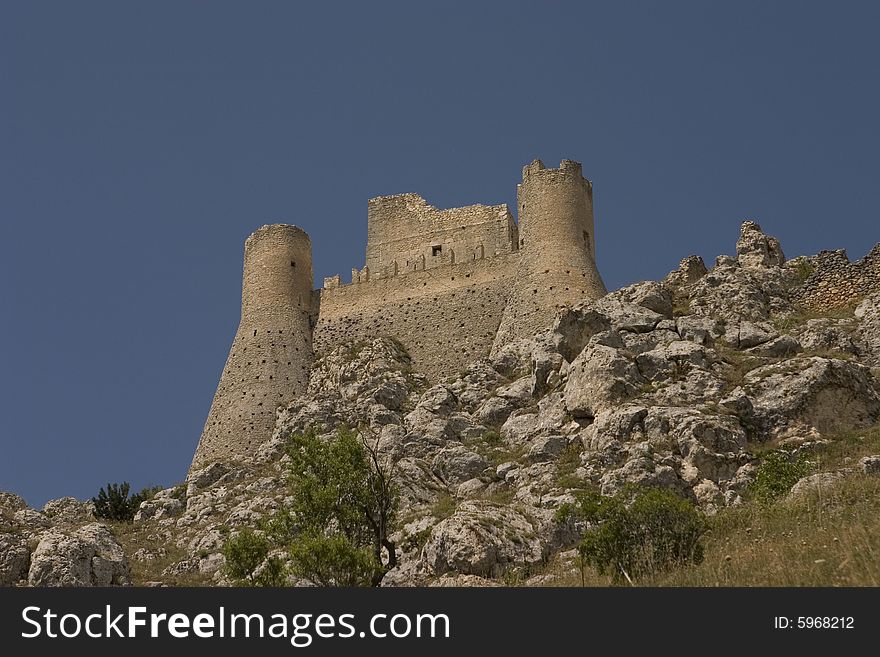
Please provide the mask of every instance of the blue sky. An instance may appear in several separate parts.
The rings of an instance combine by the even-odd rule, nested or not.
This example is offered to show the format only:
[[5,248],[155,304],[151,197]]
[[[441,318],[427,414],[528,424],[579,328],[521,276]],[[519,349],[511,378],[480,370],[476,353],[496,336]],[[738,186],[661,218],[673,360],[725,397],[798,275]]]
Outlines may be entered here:
[[513,201],[522,165],[538,156],[553,167],[563,158],[579,159],[595,187],[598,265],[609,288],[666,274],[684,255],[731,253],[741,220],[751,218],[780,238],[788,256],[839,247],[860,258],[880,239],[875,198],[880,168],[879,6],[875,3],[747,2],[187,2],[3,2],[0,9],[0,485],[37,505],[62,494],[88,498],[109,481],[169,485],[184,479],[238,320],[242,249],[245,236],[264,222],[296,223],[311,234],[316,279],[363,265],[368,197],[414,190],[439,207]]

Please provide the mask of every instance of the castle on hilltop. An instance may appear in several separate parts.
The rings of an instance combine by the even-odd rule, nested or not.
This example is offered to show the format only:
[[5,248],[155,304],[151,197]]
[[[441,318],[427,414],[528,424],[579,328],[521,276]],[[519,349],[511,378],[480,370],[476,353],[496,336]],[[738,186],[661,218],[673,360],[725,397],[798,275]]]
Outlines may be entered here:
[[416,193],[373,198],[368,203],[368,236],[365,267],[352,270],[352,282],[344,285],[338,275],[325,279],[322,289],[313,290],[310,237],[296,226],[278,224],[261,226],[245,242],[241,319],[192,464],[193,469],[217,460],[250,454],[272,434],[277,406],[306,391],[312,359],[343,343],[391,335],[402,343],[412,357],[413,367],[433,381],[459,372],[467,363],[549,326],[558,307],[601,296],[607,292],[595,264],[595,237],[591,182],[583,177],[580,163],[563,159],[558,169],[548,169],[537,159],[523,168],[522,182],[517,186],[518,224],[505,204],[493,206],[478,205],[442,210],[432,206]]

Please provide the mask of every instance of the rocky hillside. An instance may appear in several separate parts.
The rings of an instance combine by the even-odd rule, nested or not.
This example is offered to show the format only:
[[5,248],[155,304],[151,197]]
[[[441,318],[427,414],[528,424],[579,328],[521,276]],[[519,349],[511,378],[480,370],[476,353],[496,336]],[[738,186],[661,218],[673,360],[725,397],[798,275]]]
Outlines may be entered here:
[[[733,256],[719,256],[709,271],[698,257],[688,257],[662,281],[638,283],[560,312],[549,330],[473,363],[456,377],[433,384],[411,370],[407,354],[397,342],[386,338],[336,349],[316,361],[307,395],[279,409],[275,432],[252,460],[216,464],[193,473],[185,484],[162,491],[142,504],[132,525],[95,522],[89,504],[67,498],[51,502],[41,511],[30,509],[15,494],[0,495],[0,585],[225,584],[221,548],[227,537],[279,509],[289,494],[284,475],[284,446],[289,435],[312,428],[329,435],[338,427],[364,425],[373,433],[401,491],[401,523],[394,538],[401,551],[399,566],[387,574],[382,585],[489,584],[493,582],[547,584],[565,568],[585,527],[558,519],[555,510],[588,485],[610,496],[627,485],[675,489],[710,516],[746,503],[758,466],[770,447],[788,446],[792,452],[819,453],[845,432],[871,429],[880,419],[880,292],[826,313],[808,312],[791,302],[812,268],[810,257],[785,260],[778,241],[746,221]],[[867,454],[829,472],[813,474],[798,484],[791,496],[853,476],[871,477],[880,471],[880,458]]]

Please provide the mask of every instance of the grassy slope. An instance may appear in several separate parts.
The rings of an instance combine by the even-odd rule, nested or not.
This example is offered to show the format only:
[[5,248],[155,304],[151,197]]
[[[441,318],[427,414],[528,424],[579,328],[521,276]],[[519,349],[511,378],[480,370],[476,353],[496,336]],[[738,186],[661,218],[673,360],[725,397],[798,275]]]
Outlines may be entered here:
[[[705,558],[701,564],[684,567],[654,576],[635,584],[652,586],[880,586],[880,477],[852,473],[827,492],[797,501],[781,500],[769,506],[750,501],[740,506],[723,510],[710,520],[710,529],[704,538]],[[856,464],[862,456],[880,453],[880,424],[868,430],[841,435],[822,453],[815,457],[817,471],[827,471]],[[581,573],[557,566],[553,585],[581,586]],[[600,576],[588,569],[583,576],[588,587],[610,585],[610,578]]]

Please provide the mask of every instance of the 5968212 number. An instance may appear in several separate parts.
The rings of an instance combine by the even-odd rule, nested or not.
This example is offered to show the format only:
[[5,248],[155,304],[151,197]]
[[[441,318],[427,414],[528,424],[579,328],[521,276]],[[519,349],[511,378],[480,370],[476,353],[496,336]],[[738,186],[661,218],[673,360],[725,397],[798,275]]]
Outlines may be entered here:
[[854,626],[854,617],[802,617],[797,617],[796,627],[800,629],[852,629]]

